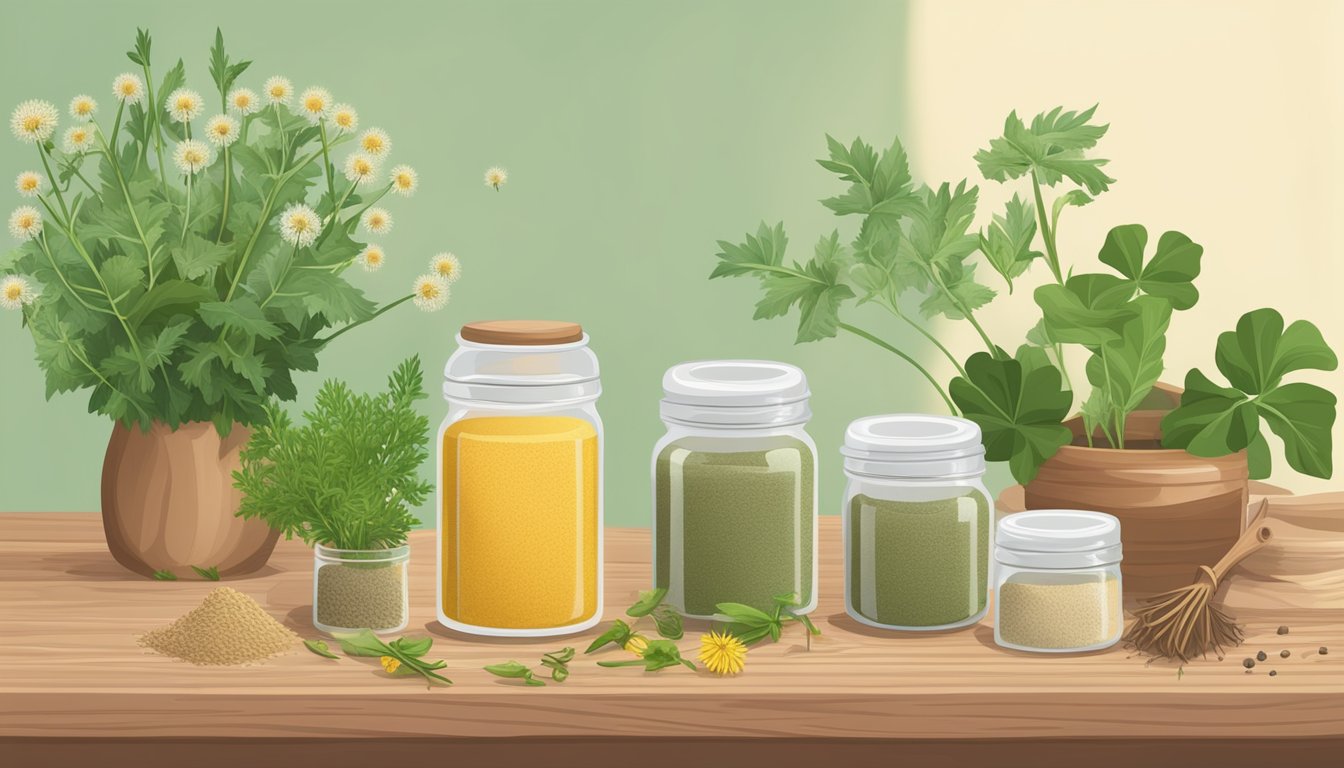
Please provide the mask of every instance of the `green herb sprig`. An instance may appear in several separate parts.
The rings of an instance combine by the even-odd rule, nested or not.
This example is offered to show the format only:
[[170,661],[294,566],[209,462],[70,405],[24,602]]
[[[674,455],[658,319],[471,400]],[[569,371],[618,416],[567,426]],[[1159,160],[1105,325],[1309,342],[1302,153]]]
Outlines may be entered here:
[[606,660],[597,662],[599,666],[611,668],[638,666],[643,666],[646,671],[651,672],[678,665],[682,665],[694,671],[697,667],[691,662],[683,658],[679,650],[673,641],[664,639],[655,639],[648,642],[647,647],[640,658],[616,661]]
[[339,656],[331,652],[329,645],[325,641],[319,640],[304,640],[303,643],[308,650],[317,655],[330,659],[339,659]]
[[161,581],[177,581],[178,577],[171,571],[165,569],[161,570],[158,570],[153,573],[153,579]]
[[[433,640],[427,637],[418,638],[402,637],[385,644],[371,630],[365,629],[355,633],[333,635],[348,656],[371,657],[389,657],[400,663],[391,674],[397,676],[420,675],[431,688],[434,684],[453,685],[452,681],[435,672],[447,666],[445,660],[427,661],[422,658],[432,648]],[[316,648],[308,647],[316,653]]]
[[191,568],[196,574],[204,579],[211,581],[219,581],[221,577],[217,566],[213,566],[204,568],[193,565]]
[[796,594],[774,596],[772,610],[768,612],[740,603],[727,602],[716,604],[716,620],[726,623],[729,631],[745,644],[750,646],[768,637],[774,642],[778,642],[782,635],[786,623],[793,622],[804,625],[806,646],[810,652],[812,635],[821,635],[820,629],[813,624],[808,616],[795,610],[803,605]]
[[661,637],[670,640],[680,640],[685,633],[681,616],[672,608],[663,604],[667,591],[665,587],[640,592],[637,601],[625,611],[627,615],[636,621],[630,622],[618,619],[604,632],[593,641],[586,650],[584,654],[590,654],[608,645],[614,645],[624,648],[637,634],[635,628],[641,618],[652,617],[656,630]]
[[[513,659],[507,662],[484,667],[485,671],[502,678],[521,679],[526,686],[543,687],[547,684],[536,676],[531,668]],[[568,664],[572,661],[575,655],[575,648],[567,647],[560,650],[543,654],[540,664],[550,671],[551,679],[558,684],[564,682],[569,676]]]
[[526,686],[545,687],[545,682],[536,678],[531,668],[515,660],[511,660],[504,663],[485,666],[485,671],[502,678],[521,679]]

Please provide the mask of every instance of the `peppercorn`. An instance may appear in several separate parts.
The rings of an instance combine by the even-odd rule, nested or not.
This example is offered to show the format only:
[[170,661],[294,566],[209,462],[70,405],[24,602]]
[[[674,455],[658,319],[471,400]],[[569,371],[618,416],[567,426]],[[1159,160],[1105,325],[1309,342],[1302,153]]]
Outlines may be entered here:
[[1243,660],[1243,666],[1248,670],[1254,667],[1256,663],[1254,659],[1248,657]]
[[1276,670],[1271,670],[1268,675],[1272,677],[1277,675],[1277,671]]
[[1285,649],[1280,652],[1280,657],[1285,659],[1290,657],[1291,654],[1289,650]]
[[1267,654],[1262,650],[1257,653],[1256,658],[1259,661],[1265,661],[1267,658]]
[[1289,627],[1285,625],[1278,626],[1277,633],[1279,635],[1285,635],[1289,633]]
[[1328,648],[1325,646],[1321,646],[1317,652],[1321,655],[1327,655],[1328,653]]

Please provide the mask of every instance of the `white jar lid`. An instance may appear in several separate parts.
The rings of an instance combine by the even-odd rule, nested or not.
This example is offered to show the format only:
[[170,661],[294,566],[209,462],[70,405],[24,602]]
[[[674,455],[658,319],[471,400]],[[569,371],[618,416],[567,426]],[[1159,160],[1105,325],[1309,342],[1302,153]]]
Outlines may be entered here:
[[810,416],[807,401],[810,395],[805,374],[798,367],[784,363],[759,360],[710,360],[683,363],[668,369],[663,378],[664,397],[661,403],[661,415],[665,421],[720,427],[747,426],[779,426],[805,423]]
[[841,450],[847,471],[853,474],[900,478],[925,478],[979,476],[984,472],[984,449],[979,426],[965,418],[909,413],[865,417],[851,422],[846,430],[844,444]]
[[996,539],[996,559],[1006,564],[1027,567],[1062,568],[1085,567],[1117,563],[1122,559],[1120,520],[1113,516],[1102,512],[1075,510],[1030,510],[1005,516],[998,524]]

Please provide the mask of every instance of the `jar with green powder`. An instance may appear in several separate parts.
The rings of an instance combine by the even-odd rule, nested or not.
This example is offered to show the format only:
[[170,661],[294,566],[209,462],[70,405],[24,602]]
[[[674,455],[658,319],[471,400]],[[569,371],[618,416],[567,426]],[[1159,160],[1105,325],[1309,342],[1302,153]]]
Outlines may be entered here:
[[816,606],[816,449],[804,426],[810,416],[806,376],[796,366],[766,361],[730,360],[683,363],[666,371],[661,415],[668,431],[653,451],[655,586],[667,589],[666,602],[690,618],[711,618],[718,603],[737,602],[769,611],[776,597],[793,596],[800,613],[811,612]]
[[847,484],[842,511],[846,557],[846,610],[852,618],[866,625],[893,630],[946,630],[972,625],[984,617],[987,607],[993,512],[989,494],[983,483],[984,455],[979,426],[962,418],[909,414],[894,414],[857,419],[848,426],[842,451]]

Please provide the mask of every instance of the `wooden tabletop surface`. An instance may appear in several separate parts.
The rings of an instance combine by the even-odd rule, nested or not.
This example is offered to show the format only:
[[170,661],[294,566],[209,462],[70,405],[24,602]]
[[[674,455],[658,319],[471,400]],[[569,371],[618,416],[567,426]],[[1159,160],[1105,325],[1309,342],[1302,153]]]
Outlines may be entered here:
[[[139,648],[136,635],[170,622],[196,605],[217,583],[148,581],[124,571],[107,555],[98,516],[86,513],[0,514],[0,743],[77,739],[318,739],[328,742],[374,738],[538,739],[559,738],[626,739],[939,740],[1330,739],[1344,738],[1344,617],[1335,613],[1297,614],[1247,626],[1247,643],[1222,662],[1150,663],[1119,648],[1091,655],[1039,656],[1001,650],[993,644],[992,618],[959,633],[899,634],[865,628],[844,615],[839,518],[821,520],[820,602],[814,618],[824,633],[806,650],[797,626],[778,644],[753,647],[744,674],[734,679],[676,668],[656,673],[596,667],[596,659],[623,657],[620,650],[576,658],[568,682],[527,689],[487,674],[481,666],[511,659],[534,663],[541,654],[570,644],[581,651],[598,631],[537,641],[475,638],[448,631],[434,621],[434,533],[420,530],[412,534],[411,624],[406,633],[434,637],[430,658],[444,658],[454,687],[428,690],[414,678],[386,678],[373,660],[323,660],[298,646],[289,654],[246,668],[198,667]],[[306,638],[319,636],[311,627],[312,554],[298,542],[281,542],[267,567],[256,575],[228,582]],[[607,529],[606,618],[615,619],[649,581],[650,532],[640,529]],[[1240,660],[1263,648],[1271,657],[1246,674]],[[690,630],[680,646],[693,659],[698,634]],[[1292,625],[1289,636],[1275,635],[1279,623]],[[1315,653],[1321,645],[1339,649],[1328,656]]]

